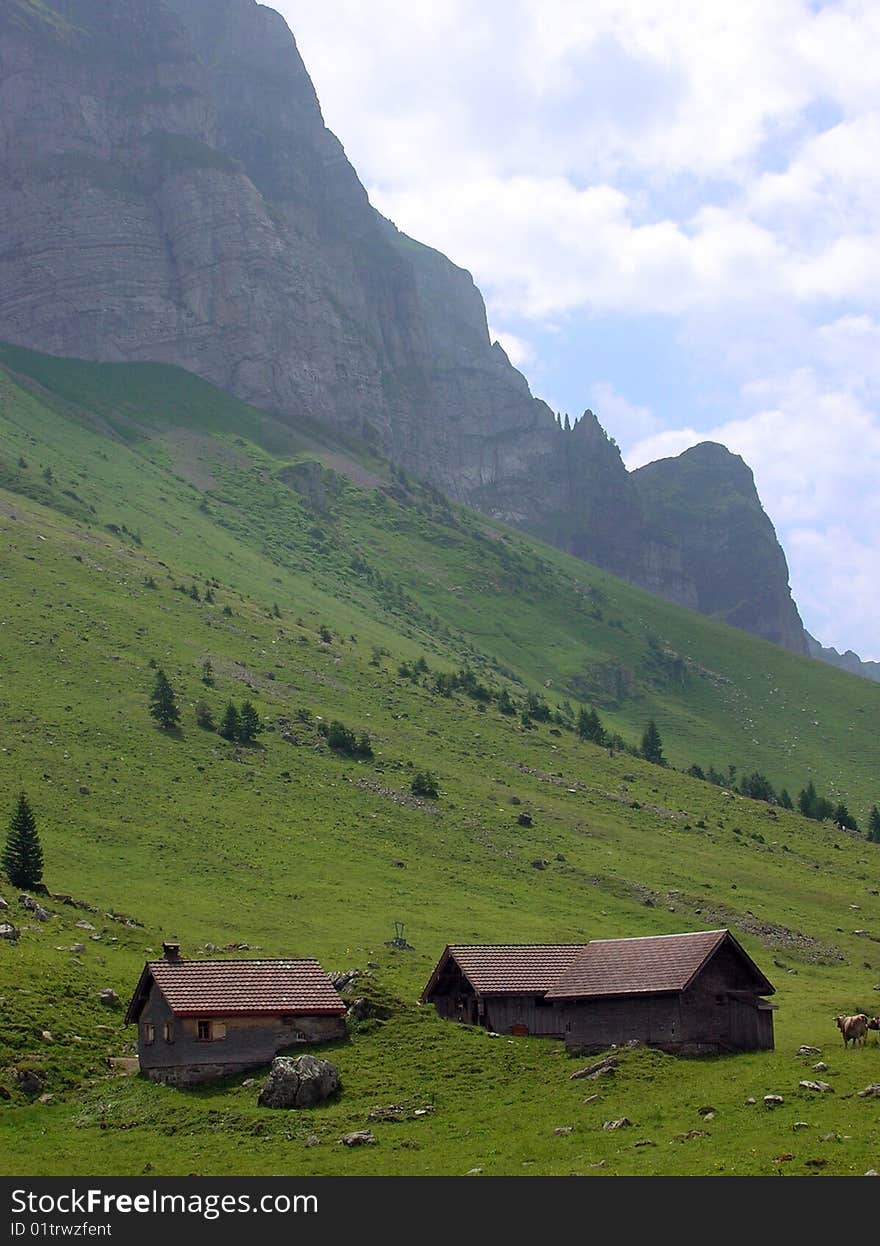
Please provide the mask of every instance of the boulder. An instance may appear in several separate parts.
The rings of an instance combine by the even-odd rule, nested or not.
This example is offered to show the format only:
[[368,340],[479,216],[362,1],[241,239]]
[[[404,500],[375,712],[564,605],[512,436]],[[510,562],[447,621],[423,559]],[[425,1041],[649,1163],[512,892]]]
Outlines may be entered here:
[[796,1055],[801,1056],[821,1055],[821,1048],[808,1045],[803,1045],[798,1048]]
[[44,1088],[42,1080],[33,1070],[17,1068],[13,1070],[16,1083],[18,1089],[28,1096],[35,1097],[42,1093]]
[[101,990],[99,995],[100,1001],[104,1006],[115,1008],[119,1006],[120,1002],[118,994],[112,988],[105,988]]
[[0,911],[8,910],[10,904],[6,900],[0,897]]
[[297,1057],[275,1057],[258,1099],[258,1105],[273,1108],[300,1108],[313,1106],[331,1097],[340,1087],[339,1071],[331,1062],[311,1055],[304,1055]]
[[781,1105],[785,1102],[783,1096],[774,1094],[769,1094],[764,1096],[763,1101],[768,1108],[773,1108]]
[[377,1141],[371,1131],[354,1131],[343,1136],[338,1142],[349,1147],[369,1144],[373,1144]]
[[15,941],[19,938],[19,932],[17,928],[10,923],[0,923],[0,938]]
[[833,1087],[824,1081],[802,1080],[799,1083],[799,1088],[806,1090],[823,1093],[833,1092]]
[[34,915],[36,919],[43,922],[48,921],[51,914],[29,895],[23,894],[19,896],[19,905]]

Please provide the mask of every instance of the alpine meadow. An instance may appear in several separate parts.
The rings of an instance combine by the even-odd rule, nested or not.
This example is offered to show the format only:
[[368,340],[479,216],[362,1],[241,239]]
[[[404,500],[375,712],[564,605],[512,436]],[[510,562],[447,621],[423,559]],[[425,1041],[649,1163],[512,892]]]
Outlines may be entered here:
[[[101,0],[0,0],[0,222],[0,851],[0,1163],[4,1176],[858,1176],[880,1170],[880,682],[816,659],[789,586],[787,561],[743,459],[711,441],[632,471],[590,410],[572,426],[535,397],[490,330],[471,275],[378,214],[321,115],[313,87],[282,17],[250,0],[117,0],[111,21]],[[427,999],[429,982],[451,991],[444,949],[538,949],[722,931],[767,989],[728,983],[709,1000],[720,1016],[761,1013],[763,1043],[655,1041],[637,1028],[641,995],[667,1000],[692,982],[608,986],[615,1041],[578,1042],[521,1020],[491,1028],[487,1000],[528,995],[529,1016],[555,1017],[552,983],[470,988],[464,966],[448,1011]],[[322,1101],[276,1109],[269,1081],[310,1059],[335,1077]],[[310,1009],[247,984],[278,969],[308,975]],[[297,1037],[251,1063],[221,1053],[277,1024]],[[186,1034],[215,1061],[167,1073]],[[225,973],[235,982],[227,1012],[210,994]],[[576,997],[585,1028],[605,986]],[[186,998],[166,984],[201,962]]]

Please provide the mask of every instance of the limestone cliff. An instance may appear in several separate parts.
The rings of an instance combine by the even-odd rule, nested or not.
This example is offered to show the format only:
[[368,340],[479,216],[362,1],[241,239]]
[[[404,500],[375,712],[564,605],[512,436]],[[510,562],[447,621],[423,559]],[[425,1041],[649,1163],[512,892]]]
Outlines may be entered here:
[[801,650],[781,549],[762,566],[760,595],[745,594],[754,547],[722,531],[735,509],[716,513],[714,566],[687,527],[690,494],[679,490],[680,518],[667,496],[659,530],[650,474],[631,477],[591,413],[565,432],[488,334],[484,303],[469,274],[437,252],[407,237],[374,211],[337,138],[324,127],[317,98],[293,38],[278,14],[252,0],[2,0],[0,19],[0,338],[48,352],[105,360],[157,360],[182,365],[257,405],[285,414],[303,412],[362,438],[453,496],[529,529],[639,584]]

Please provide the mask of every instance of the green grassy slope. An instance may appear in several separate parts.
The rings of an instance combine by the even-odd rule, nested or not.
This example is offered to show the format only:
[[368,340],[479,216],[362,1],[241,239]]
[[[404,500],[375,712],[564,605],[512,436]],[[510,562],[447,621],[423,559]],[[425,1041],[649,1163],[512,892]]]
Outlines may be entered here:
[[[636,742],[649,716],[657,718],[670,762],[759,768],[794,791],[812,776],[820,790],[844,798],[860,820],[876,797],[878,688],[678,609],[463,510],[304,422],[290,430],[176,370],[86,365],[0,349],[0,651],[3,657],[1,791],[28,790],[40,825],[49,888],[87,903],[87,911],[49,900],[50,922],[27,921],[8,885],[0,887],[23,937],[0,945],[0,1069],[35,1065],[54,1101],[29,1104],[3,1073],[13,1097],[0,1119],[8,1172],[210,1172],[530,1172],[619,1172],[774,1171],[778,1153],[825,1161],[823,1171],[863,1171],[880,1160],[871,1101],[845,1096],[880,1078],[880,1047],[844,1053],[831,1019],[837,1011],[877,1011],[877,848],[861,839],[579,740],[563,723],[582,700],[595,703],[609,726]],[[635,1051],[594,1106],[556,1043],[498,1040],[443,1024],[414,1002],[445,942],[574,940],[729,925],[778,986],[777,1053],[688,1062]],[[328,968],[368,967],[393,1012],[335,1050],[346,1088],[338,1103],[307,1116],[261,1112],[240,1082],[190,1094],[107,1075],[106,1056],[127,1054],[133,1035],[97,999],[104,985],[129,995],[145,955],[175,933],[189,956],[237,942],[274,954],[316,954]],[[465,695],[439,696],[432,678],[466,664],[494,691],[542,695],[563,720],[531,727]],[[253,699],[268,725],[255,748],[238,748],[195,725],[194,704],[203,698],[219,720],[227,700]],[[434,1106],[433,1113],[376,1129],[380,1145],[356,1153],[330,1144],[379,1105]],[[147,716],[154,662],[167,672],[184,710],[180,732],[161,733]],[[373,761],[347,761],[330,752],[317,727],[336,718],[372,737]],[[793,1058],[802,1041],[825,1046],[836,1093],[815,1102],[796,1088],[812,1062]],[[439,772],[440,800],[416,801],[408,788],[414,771]],[[395,920],[404,920],[414,953],[386,948]],[[626,1114],[634,1130],[602,1132],[602,1120]],[[398,673],[422,655],[430,669],[414,680]],[[759,1098],[777,1089],[787,1106],[770,1114]],[[711,1102],[718,1118],[704,1125],[695,1109]],[[709,1138],[673,1139],[697,1127]],[[215,683],[200,680],[208,658]],[[329,1145],[303,1147],[310,1133]]]

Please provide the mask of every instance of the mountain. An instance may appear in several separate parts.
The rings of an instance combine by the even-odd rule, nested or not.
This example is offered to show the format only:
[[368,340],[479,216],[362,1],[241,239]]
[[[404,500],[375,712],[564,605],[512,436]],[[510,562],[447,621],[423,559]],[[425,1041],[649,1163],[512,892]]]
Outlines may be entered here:
[[[0,11],[0,75],[2,79],[0,218],[7,244],[0,253],[0,338],[49,353],[100,360],[157,361],[180,365],[254,405],[289,419],[301,413],[368,444],[451,496],[526,529],[624,578],[799,652],[807,651],[782,552],[750,482],[716,451],[631,476],[591,412],[565,431],[488,333],[484,302],[470,275],[437,252],[405,236],[373,209],[337,138],[325,128],[313,86],[281,16],[249,0],[8,0]],[[689,491],[699,461],[699,500]]]
[[880,681],[880,662],[862,660],[858,655],[851,650],[841,653],[832,647],[825,647],[807,631],[806,636],[810,656],[824,662],[853,674],[876,681]]

